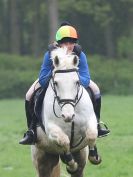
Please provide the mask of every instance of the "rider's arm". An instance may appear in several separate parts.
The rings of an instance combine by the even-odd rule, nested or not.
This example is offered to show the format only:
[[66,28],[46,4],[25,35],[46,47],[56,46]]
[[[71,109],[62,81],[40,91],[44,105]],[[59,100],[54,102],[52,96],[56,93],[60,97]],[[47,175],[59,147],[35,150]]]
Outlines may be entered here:
[[50,53],[48,52],[46,52],[44,56],[43,63],[42,63],[39,75],[39,81],[40,85],[44,88],[47,87],[48,84],[52,74],[52,60],[50,58]]
[[82,51],[79,57],[80,58],[79,63],[79,76],[81,84],[85,87],[85,88],[89,86],[90,80],[90,75],[89,68],[87,62],[87,57],[86,56]]

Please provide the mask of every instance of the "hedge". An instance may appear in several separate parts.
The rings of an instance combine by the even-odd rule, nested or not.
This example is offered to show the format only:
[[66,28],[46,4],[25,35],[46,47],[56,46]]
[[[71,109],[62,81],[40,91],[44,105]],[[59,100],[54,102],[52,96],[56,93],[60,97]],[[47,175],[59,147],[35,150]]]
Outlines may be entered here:
[[25,96],[25,94],[28,89],[33,82],[33,81],[37,79],[40,68],[41,62],[42,62],[39,58],[39,60],[29,57],[23,57],[11,55],[4,54],[0,54],[0,95],[0,99],[3,98],[24,98]]
[[125,59],[117,60],[112,59],[108,60],[102,57],[98,56],[93,56],[95,57],[90,58],[89,66],[91,74],[91,78],[98,84],[100,88],[102,93],[106,94],[115,94],[119,95],[123,94],[126,95],[133,94],[133,62],[129,60],[123,60]]
[[[0,99],[3,98],[24,98],[26,92],[30,86],[38,76],[38,75],[42,61],[42,58],[36,59],[29,57],[23,57],[11,55],[4,54],[0,54]],[[91,75],[91,79],[98,84],[103,95],[104,94],[124,94],[126,95],[133,94],[133,62],[126,60],[114,60],[112,59],[108,60],[100,56],[89,56],[89,67]]]

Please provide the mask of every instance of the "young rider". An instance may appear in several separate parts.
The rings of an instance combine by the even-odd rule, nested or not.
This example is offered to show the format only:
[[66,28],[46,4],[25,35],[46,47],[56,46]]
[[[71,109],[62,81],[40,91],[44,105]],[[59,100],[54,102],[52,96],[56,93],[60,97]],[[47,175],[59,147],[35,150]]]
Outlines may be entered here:
[[53,68],[52,61],[50,58],[50,55],[51,51],[57,47],[67,47],[68,51],[69,52],[73,52],[77,55],[78,55],[80,59],[79,64],[79,75],[81,84],[86,88],[90,87],[92,91],[95,98],[95,104],[94,109],[98,122],[98,136],[100,137],[108,135],[110,131],[106,128],[107,127],[103,128],[100,126],[100,118],[101,100],[101,96],[100,91],[97,85],[90,79],[90,75],[86,56],[79,45],[77,44],[78,40],[78,37],[76,29],[68,23],[64,22],[66,23],[62,23],[61,27],[58,30],[56,34],[56,42],[49,46],[49,50],[45,53],[39,76],[39,79],[35,81],[28,91],[26,95],[26,100],[25,105],[26,111],[27,123],[29,130],[25,133],[24,138],[18,143],[23,144],[34,144],[36,140],[35,130],[36,126],[36,119],[31,114],[29,110],[31,98],[35,90],[41,87],[46,90],[50,79],[51,77]]

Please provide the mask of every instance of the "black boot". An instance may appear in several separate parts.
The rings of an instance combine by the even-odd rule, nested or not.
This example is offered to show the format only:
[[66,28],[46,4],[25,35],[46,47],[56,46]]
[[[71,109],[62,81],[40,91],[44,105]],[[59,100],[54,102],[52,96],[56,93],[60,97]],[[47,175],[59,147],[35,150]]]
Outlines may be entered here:
[[36,140],[36,117],[33,113],[33,115],[31,115],[30,110],[30,103],[29,101],[25,101],[25,108],[27,120],[27,125],[29,130],[25,133],[23,139],[20,140],[19,144],[28,145],[30,145],[35,144]]
[[102,122],[100,122],[100,117],[101,103],[101,97],[97,98],[95,101],[94,110],[97,118],[98,124],[98,137],[102,137],[107,136],[110,132],[110,131],[106,125]]

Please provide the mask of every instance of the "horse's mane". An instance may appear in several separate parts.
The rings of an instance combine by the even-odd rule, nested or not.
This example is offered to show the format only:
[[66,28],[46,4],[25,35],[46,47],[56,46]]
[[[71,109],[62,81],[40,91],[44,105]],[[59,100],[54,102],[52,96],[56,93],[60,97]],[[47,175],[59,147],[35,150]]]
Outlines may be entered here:
[[[56,70],[57,69],[68,69],[77,68],[79,61],[79,60],[78,56],[73,53],[74,52],[70,53],[67,53],[67,48],[65,47],[63,48],[58,48],[54,49],[51,53],[51,58],[53,62],[53,64]],[[59,65],[57,65],[59,66],[55,65],[55,59],[57,59],[58,57]],[[77,62],[75,65],[74,60],[75,56],[77,60]]]

